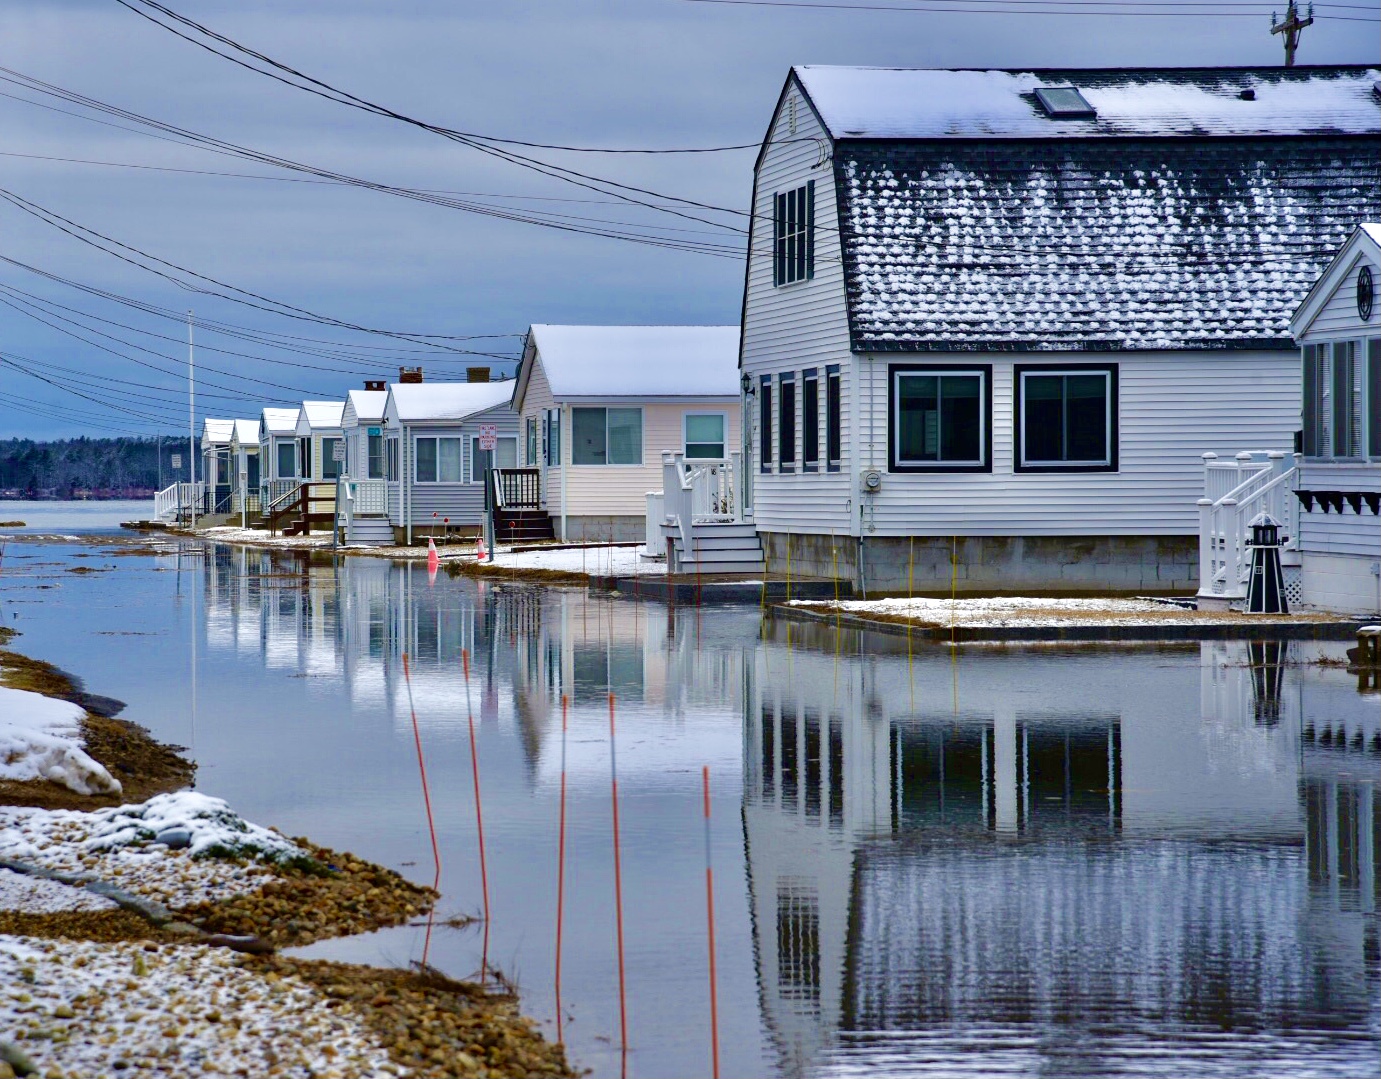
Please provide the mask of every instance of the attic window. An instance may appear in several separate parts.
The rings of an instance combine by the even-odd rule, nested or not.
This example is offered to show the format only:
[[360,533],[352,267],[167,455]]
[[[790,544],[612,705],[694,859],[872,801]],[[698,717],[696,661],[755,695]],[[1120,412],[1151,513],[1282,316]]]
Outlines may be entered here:
[[1091,118],[1096,116],[1096,111],[1075,87],[1036,87],[1034,93],[1048,116],[1055,118]]

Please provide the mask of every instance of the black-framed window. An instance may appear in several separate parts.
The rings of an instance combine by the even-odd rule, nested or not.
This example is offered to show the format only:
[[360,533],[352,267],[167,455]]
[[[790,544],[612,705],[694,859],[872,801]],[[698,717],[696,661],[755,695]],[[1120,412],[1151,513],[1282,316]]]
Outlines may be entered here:
[[826,450],[827,470],[836,472],[841,468],[842,448],[842,383],[839,365],[830,365],[825,368],[826,376]]
[[991,471],[991,365],[952,365],[941,367],[899,364],[889,366],[889,466],[892,471]]
[[802,471],[818,471],[820,451],[820,400],[818,371],[812,368],[802,371]]
[[385,474],[384,453],[384,436],[376,428],[368,430],[367,437],[367,478],[374,479],[384,478]]
[[276,445],[277,478],[293,478],[297,476],[297,440],[281,440]]
[[814,205],[815,185],[813,180],[803,186],[790,191],[775,194],[773,216],[774,238],[774,286],[780,286],[813,278]]
[[759,429],[760,471],[770,473],[773,459],[772,442],[773,418],[773,396],[771,375],[765,375],[761,377],[759,389]]
[[794,471],[796,460],[796,385],[794,372],[778,375],[778,406],[777,429],[778,468],[781,473]]
[[1074,364],[1015,366],[1015,471],[1116,471],[1117,466],[1118,367],[1114,364]]
[[1355,360],[1357,352],[1355,341],[1347,340],[1332,343],[1332,455],[1336,458],[1347,458],[1359,455],[1359,442],[1356,429],[1354,411]]
[[396,436],[386,437],[385,448],[385,478],[389,481],[397,482],[400,476],[399,447],[400,439]]

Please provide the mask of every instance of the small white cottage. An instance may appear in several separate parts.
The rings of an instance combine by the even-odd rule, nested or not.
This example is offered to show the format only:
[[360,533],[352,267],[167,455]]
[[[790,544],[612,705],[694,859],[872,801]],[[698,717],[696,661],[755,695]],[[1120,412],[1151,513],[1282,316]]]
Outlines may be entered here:
[[199,513],[207,515],[228,513],[230,504],[232,481],[230,454],[230,445],[234,430],[233,419],[204,418],[200,442],[200,450],[202,459],[201,476],[205,493]]
[[341,419],[341,426],[347,447],[345,474],[355,480],[383,480],[385,476],[384,445],[382,426],[388,393],[386,380],[366,380],[364,389],[348,391]]
[[298,461],[301,479],[315,481],[331,481],[344,473],[344,461],[337,456],[339,448],[344,446],[344,436],[342,428],[342,416],[345,406],[345,401],[303,401],[300,407],[295,426],[295,434],[298,440]]
[[869,591],[1192,591],[1196,586],[1201,453],[1288,445],[1299,426],[1298,359],[1285,320],[1355,225],[1381,213],[1376,166],[1381,120],[1375,67],[1026,71],[797,67],[787,77],[756,164],[743,322],[742,367],[752,422],[742,445],[752,482],[744,494],[772,570],[847,576]]
[[260,499],[261,509],[265,509],[275,500],[297,485],[299,478],[296,427],[300,408],[282,408],[270,407],[262,410],[259,420]]
[[726,460],[737,450],[741,431],[738,369],[739,328],[735,326],[579,326],[533,325],[527,335],[512,402],[522,421],[523,464],[540,472],[540,505],[553,520],[558,537],[568,540],[640,541],[646,537],[647,493],[663,488],[662,452],[672,451],[700,461]]
[[[422,383],[391,383],[387,393],[382,422],[388,514],[398,538],[409,545],[416,539],[449,534],[475,535],[483,521],[485,472],[490,467],[513,468],[517,461],[517,418],[510,406],[512,382]],[[496,447],[492,452],[481,447],[482,425],[495,427]]]
[[1290,330],[1302,348],[1303,426],[1295,494],[1299,502],[1298,535],[1301,601],[1308,606],[1351,614],[1381,612],[1381,311],[1377,311],[1377,281],[1381,279],[1381,225],[1369,222],[1356,229],[1293,316]]
[[257,515],[260,476],[259,445],[259,433],[260,421],[256,419],[235,419],[233,424],[229,450],[232,489],[230,512],[234,514]]

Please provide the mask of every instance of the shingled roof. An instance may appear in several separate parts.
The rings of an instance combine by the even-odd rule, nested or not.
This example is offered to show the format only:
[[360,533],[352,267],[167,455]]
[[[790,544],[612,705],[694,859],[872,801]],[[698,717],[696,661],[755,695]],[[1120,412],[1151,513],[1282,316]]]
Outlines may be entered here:
[[[1381,108],[1372,88],[1381,71],[1351,67],[1090,72],[898,72],[868,69],[797,69],[796,77],[835,138],[834,161],[853,348],[867,351],[1205,349],[1292,347],[1287,320],[1329,260],[1358,224],[1381,215]],[[1035,85],[1078,86],[1099,116],[1072,121],[1045,117],[1031,90]]]

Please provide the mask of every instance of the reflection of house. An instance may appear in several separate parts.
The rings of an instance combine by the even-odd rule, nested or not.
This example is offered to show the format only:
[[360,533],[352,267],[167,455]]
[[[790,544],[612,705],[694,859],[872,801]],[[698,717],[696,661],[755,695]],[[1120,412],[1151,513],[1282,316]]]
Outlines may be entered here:
[[[971,1030],[1009,1030],[1001,1066],[1066,1072],[1106,1071],[1109,1044],[1087,1027],[1104,1011],[1119,1024],[1294,1022],[1304,1011],[1366,1026],[1366,957],[1375,940],[1376,844],[1375,757],[1365,757],[1381,718],[1338,672],[1336,687],[1311,675],[1301,681],[1271,653],[1254,656],[1247,646],[1205,646],[1201,676],[1169,674],[1154,654],[1019,659],[1009,656],[850,656],[783,647],[780,640],[761,647],[745,694],[744,821],[750,896],[763,1009],[787,1076],[818,1071],[836,1051],[855,1070],[884,1069],[890,1042],[926,1038],[938,1052],[972,1052],[976,1072],[1000,1070],[996,1045],[972,1042]],[[1352,779],[1311,777],[1309,737],[1301,766],[1299,715],[1354,716],[1344,724]]]
[[1301,512],[1298,518],[1302,601],[1307,605],[1349,613],[1381,611],[1381,311],[1376,310],[1377,279],[1381,277],[1381,224],[1363,224],[1349,238],[1293,317],[1290,330],[1303,349],[1303,456],[1296,483]]
[[[1297,371],[1284,319],[1321,266],[1318,254],[1377,211],[1375,69],[1370,67],[1044,71],[953,71],[809,66],[790,71],[756,164],[743,319],[743,362],[754,422],[743,449],[752,479],[751,504],[770,568],[826,575],[843,571],[881,592],[916,584],[950,590],[952,554],[958,556],[958,589],[1184,589],[1193,578],[1199,454],[1286,443],[1298,424]],[[1282,240],[1282,221],[1309,242]]]
[[726,460],[736,448],[741,427],[737,369],[739,333],[737,327],[597,326],[533,325],[528,333],[512,401],[522,420],[523,464],[540,470],[540,500],[562,539],[642,540],[646,534],[647,492],[662,489],[662,452],[672,451],[700,461]]

